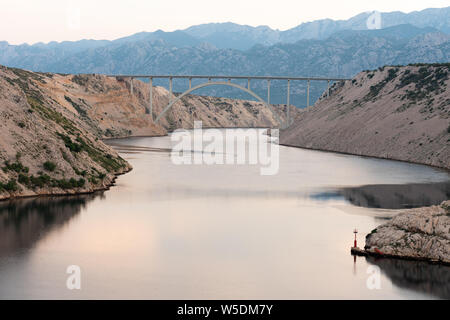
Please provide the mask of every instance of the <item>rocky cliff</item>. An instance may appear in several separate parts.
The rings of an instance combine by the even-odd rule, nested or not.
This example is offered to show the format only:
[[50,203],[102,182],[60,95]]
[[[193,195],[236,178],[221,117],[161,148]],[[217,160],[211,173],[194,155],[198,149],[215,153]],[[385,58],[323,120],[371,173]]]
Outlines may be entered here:
[[46,194],[61,194],[86,193],[106,188],[112,184],[116,175],[123,173],[131,169],[130,165],[86,129],[78,115],[60,103],[57,95],[50,94],[44,89],[51,78],[41,75],[17,69],[0,68],[0,200],[18,196],[30,196]]
[[300,112],[292,126],[281,134],[281,143],[293,146],[413,162],[450,169],[450,64],[420,65],[384,67],[374,71],[361,72],[353,80],[335,84],[332,88],[330,97],[323,96],[315,105]]
[[450,201],[446,201],[441,206],[437,206],[407,210],[395,217],[387,223],[374,230],[367,236],[365,249],[370,252],[375,253],[375,248],[384,255],[405,258],[425,260],[440,262],[450,265]]

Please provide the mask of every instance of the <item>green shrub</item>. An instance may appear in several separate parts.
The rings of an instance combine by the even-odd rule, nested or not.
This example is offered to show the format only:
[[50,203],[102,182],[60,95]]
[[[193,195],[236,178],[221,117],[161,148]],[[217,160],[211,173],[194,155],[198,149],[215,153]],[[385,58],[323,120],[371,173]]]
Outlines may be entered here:
[[77,184],[79,188],[80,188],[84,187],[86,182],[85,179],[81,178],[77,181]]
[[33,187],[37,187],[41,188],[49,184],[51,180],[50,176],[46,175],[47,174],[43,174],[37,177],[31,176],[30,178],[30,182]]
[[66,147],[72,152],[73,152],[77,153],[82,151],[83,147],[81,144],[78,144],[72,141],[72,140],[69,136],[59,133],[58,132],[59,137],[64,141]]
[[56,186],[62,189],[67,189],[80,188],[84,187],[86,181],[84,180],[86,179],[81,178],[78,180],[72,178],[69,180],[64,179],[58,180],[56,180],[55,183]]
[[17,184],[16,180],[12,179],[5,184],[0,183],[0,190],[5,190],[9,192],[13,192],[18,190],[19,188]]
[[55,163],[50,161],[46,161],[43,165],[44,169],[50,172],[51,172],[55,171],[56,167],[56,164]]
[[77,175],[85,177],[87,175],[87,171],[85,170],[81,171],[74,167],[73,168],[74,171]]
[[25,185],[28,185],[30,181],[30,178],[26,175],[21,173],[18,178],[18,182]]
[[95,177],[91,177],[87,180],[90,180],[88,181],[94,185],[97,185],[98,183],[98,181]]
[[22,173],[20,172],[27,173],[29,172],[29,168],[24,166],[23,165],[22,163],[18,161],[14,163],[11,164],[9,161],[5,161],[4,164],[5,166],[2,168],[4,172],[13,171],[17,173]]
[[447,215],[450,215],[450,206],[449,206],[445,204],[443,204],[442,207],[446,212]]
[[79,115],[83,117],[87,117],[87,114],[85,110],[78,104],[73,101],[70,97],[66,96],[64,96],[65,100],[72,104],[72,105],[76,110],[79,114]]

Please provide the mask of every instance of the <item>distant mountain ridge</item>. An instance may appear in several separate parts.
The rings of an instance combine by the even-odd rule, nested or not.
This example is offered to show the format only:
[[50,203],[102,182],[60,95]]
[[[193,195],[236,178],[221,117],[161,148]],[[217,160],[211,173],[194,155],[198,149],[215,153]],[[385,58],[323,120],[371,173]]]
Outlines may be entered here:
[[[209,23],[192,26],[186,29],[169,32],[158,30],[154,32],[141,32],[111,41],[107,40],[88,40],[56,42],[51,42],[47,44],[39,43],[32,45],[24,44],[19,46],[44,47],[66,49],[74,47],[88,49],[111,44],[138,41],[163,40],[171,43],[176,46],[195,45],[204,42],[210,43],[218,48],[228,48],[242,50],[246,50],[257,44],[268,45],[273,45],[280,42],[285,43],[294,43],[300,40],[309,39],[324,40],[334,33],[345,30],[367,30],[367,20],[375,12],[366,12],[357,15],[347,20],[340,20],[324,19],[303,23],[293,28],[283,31],[271,29],[267,26],[259,26],[255,27],[228,22],[222,23]],[[421,28],[431,27],[444,33],[450,34],[450,6],[443,8],[431,8],[420,11],[415,11],[410,13],[396,12],[381,13],[381,29],[399,25],[406,24]]]
[[[382,14],[382,30],[367,30],[366,22],[371,13],[364,13],[344,21],[322,20],[306,23],[286,31],[273,30],[268,27],[253,27],[227,23],[199,25],[173,32],[143,32],[112,41],[94,40],[16,46],[0,41],[0,64],[36,71],[63,73],[144,74],[158,73],[162,74],[261,75],[351,77],[364,69],[375,69],[384,65],[444,62],[450,61],[450,7],[439,9],[429,9],[408,14],[396,12]],[[305,83],[293,83],[291,91],[293,104],[299,107],[305,107]],[[230,89],[221,87],[213,89],[206,89],[195,93],[236,98],[250,98]],[[286,84],[273,82],[272,91],[273,103],[286,103]],[[312,102],[322,94],[326,84],[314,85],[312,89]],[[251,89],[265,97],[266,83],[254,82]],[[175,91],[184,91],[187,84],[179,81],[175,83]],[[165,82],[155,84],[167,86]]]

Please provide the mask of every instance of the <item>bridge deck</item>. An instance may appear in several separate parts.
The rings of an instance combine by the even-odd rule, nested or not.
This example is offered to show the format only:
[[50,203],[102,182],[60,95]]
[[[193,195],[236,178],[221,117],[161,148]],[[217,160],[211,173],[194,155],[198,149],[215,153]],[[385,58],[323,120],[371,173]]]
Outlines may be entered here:
[[241,76],[219,75],[131,75],[120,74],[116,75],[106,75],[109,77],[134,78],[147,78],[184,79],[241,79],[264,80],[279,80],[308,81],[306,80],[315,81],[347,81],[352,79],[346,78],[338,78],[316,77],[300,77],[278,76]]

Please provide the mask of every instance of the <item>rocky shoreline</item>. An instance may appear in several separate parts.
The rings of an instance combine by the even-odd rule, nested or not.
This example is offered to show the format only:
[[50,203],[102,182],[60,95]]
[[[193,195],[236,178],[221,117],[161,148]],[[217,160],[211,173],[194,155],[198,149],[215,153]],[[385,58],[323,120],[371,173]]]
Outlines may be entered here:
[[5,194],[0,194],[0,202],[3,202],[13,200],[32,198],[45,197],[51,196],[54,197],[59,197],[81,195],[87,195],[96,193],[102,191],[106,191],[115,185],[117,178],[130,172],[134,169],[129,165],[123,170],[119,172],[109,175],[103,180],[101,185],[94,186],[90,188],[80,189],[70,189],[66,190],[57,188],[41,189],[35,192],[29,192],[27,193],[21,192]]
[[429,207],[406,210],[389,221],[372,231],[366,238],[366,244],[364,250],[357,248],[352,248],[352,253],[356,255],[360,255],[423,261],[450,266],[450,201],[445,201],[441,205]]

